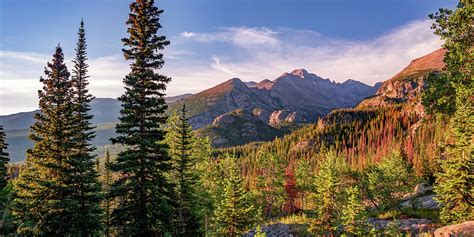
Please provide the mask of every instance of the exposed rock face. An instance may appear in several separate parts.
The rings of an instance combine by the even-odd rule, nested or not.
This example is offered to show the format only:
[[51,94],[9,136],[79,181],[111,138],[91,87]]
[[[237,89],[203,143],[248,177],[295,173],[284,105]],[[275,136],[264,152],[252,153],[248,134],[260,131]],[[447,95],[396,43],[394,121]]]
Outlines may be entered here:
[[369,108],[385,106],[389,104],[395,104],[409,102],[413,103],[415,110],[418,114],[423,115],[424,113],[423,107],[420,102],[421,94],[425,86],[425,77],[431,73],[441,73],[445,65],[443,61],[445,52],[445,49],[439,49],[429,54],[414,60],[404,69],[388,80],[383,83],[377,91],[376,95],[362,101],[357,107],[362,108]]
[[446,226],[443,227],[438,229],[434,232],[434,236],[437,237],[444,237],[465,236],[474,236],[474,221],[469,221],[458,224],[457,224]]
[[285,73],[271,82],[267,79],[257,83],[244,83],[240,79],[234,78],[219,85],[171,104],[170,111],[178,109],[185,103],[188,109],[189,120],[193,128],[200,128],[210,124],[218,116],[236,109],[243,109],[254,112],[256,116],[266,123],[276,126],[286,122],[290,123],[313,122],[335,108],[353,107],[364,98],[374,94],[377,88],[352,80],[341,83],[332,82],[328,79],[323,79],[302,69],[298,69],[290,73]]
[[276,127],[286,124],[291,123],[300,123],[306,121],[305,119],[300,116],[297,112],[291,112],[284,110],[277,110],[272,113],[271,114],[268,121],[269,125]]
[[386,229],[390,225],[396,225],[397,229],[400,231],[411,234],[413,236],[421,233],[432,232],[438,228],[438,225],[434,224],[431,220],[425,219],[410,218],[406,219],[401,219],[394,222],[391,220],[385,220],[381,219],[369,218],[368,221],[376,230]]
[[438,209],[439,207],[439,203],[434,199],[436,196],[435,194],[432,194],[428,195],[412,198],[401,203],[401,207],[411,208],[415,208],[434,209]]

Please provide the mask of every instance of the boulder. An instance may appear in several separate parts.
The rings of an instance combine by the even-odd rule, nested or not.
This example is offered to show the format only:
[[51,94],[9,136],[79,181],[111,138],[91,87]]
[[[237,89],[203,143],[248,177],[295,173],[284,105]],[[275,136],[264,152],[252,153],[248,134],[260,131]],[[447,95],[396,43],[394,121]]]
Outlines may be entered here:
[[379,230],[387,228],[390,225],[396,224],[398,230],[403,232],[413,234],[411,235],[416,235],[421,233],[432,232],[437,228],[437,225],[432,222],[431,220],[427,219],[412,218],[402,219],[397,220],[393,223],[395,221],[383,219],[369,218],[368,221],[376,230]]
[[429,195],[422,196],[420,197],[416,197],[416,196],[405,201],[401,203],[401,207],[408,208],[417,208],[434,209],[438,209],[439,207],[439,203],[434,199],[436,196],[435,194],[431,194]]
[[434,236],[437,237],[441,237],[462,236],[474,236],[474,221],[469,221],[458,224],[455,224],[447,226],[442,227],[438,229],[434,232]]
[[[290,229],[289,225],[281,223],[278,223],[274,224],[261,227],[261,231],[265,233],[267,237],[293,237],[293,234],[290,233]],[[246,237],[253,237],[255,234],[255,228],[242,236]]]
[[419,184],[415,186],[414,191],[415,195],[425,195],[428,191],[432,191],[433,189],[433,187],[422,183],[423,184]]

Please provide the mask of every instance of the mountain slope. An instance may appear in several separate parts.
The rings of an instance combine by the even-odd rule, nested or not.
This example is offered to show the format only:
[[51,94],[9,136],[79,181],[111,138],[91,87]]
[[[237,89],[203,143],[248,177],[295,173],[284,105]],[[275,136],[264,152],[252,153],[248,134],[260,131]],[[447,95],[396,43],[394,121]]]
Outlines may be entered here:
[[[439,156],[437,145],[444,137],[449,128],[447,123],[421,113],[417,108],[421,107],[419,99],[424,87],[424,78],[431,72],[442,73],[444,51],[439,50],[412,61],[408,66],[399,73],[384,82],[376,95],[363,101],[355,108],[334,110],[315,124],[310,124],[294,131],[283,137],[270,142],[248,144],[240,147],[221,149],[217,155],[227,152],[239,154],[245,171],[260,166],[256,162],[263,152],[272,151],[289,160],[296,160],[305,159],[315,164],[319,161],[318,155],[322,147],[331,148],[345,158],[353,168],[359,169],[380,161],[393,149],[400,149],[406,160],[412,164],[416,175],[421,176],[426,179],[432,179],[434,171],[427,168],[430,164],[435,164]],[[256,174],[244,174],[246,178]]]
[[445,52],[442,48],[431,53],[412,61],[408,66],[388,80],[384,82],[373,97],[364,100],[358,104],[357,108],[364,108],[377,107],[407,102],[411,102],[415,107],[416,111],[419,113],[423,113],[422,107],[420,103],[420,99],[421,93],[425,85],[424,78],[431,73],[441,73],[445,65],[443,61]]
[[[184,102],[189,110],[189,120],[194,129],[204,128],[200,133],[212,135],[216,140],[228,141],[214,144],[222,146],[238,145],[253,141],[267,141],[283,134],[286,130],[277,130],[289,124],[313,122],[336,108],[352,107],[364,98],[373,94],[378,89],[353,80],[342,83],[331,82],[327,79],[323,79],[302,69],[298,69],[290,73],[286,73],[272,81],[264,80],[258,83],[252,82],[245,83],[236,78],[230,80],[194,95],[188,94],[166,98],[169,105],[169,113],[180,108]],[[7,133],[7,141],[10,145],[8,149],[13,160],[18,161],[24,158],[25,150],[32,145],[27,136],[30,126],[35,122],[33,117],[36,111],[0,116],[0,124],[3,124]],[[106,98],[97,98],[91,104],[91,112],[94,116],[92,123],[97,127],[97,136],[92,143],[99,146],[109,143],[109,138],[114,136],[114,124],[118,120],[120,108],[120,102],[114,99]],[[218,123],[212,124],[220,115],[230,116],[230,112],[237,110],[246,111],[232,113],[235,119],[231,126],[217,126]],[[247,133],[238,133],[239,130],[250,130],[249,127],[255,131]]]
[[[221,84],[170,105],[170,111],[177,110],[184,102],[189,109],[190,123],[195,128],[200,128],[210,124],[218,116],[236,109],[244,109],[250,111],[257,109],[261,112],[259,118],[267,124],[271,124],[271,116],[279,118],[273,121],[273,126],[280,121],[307,122],[316,121],[318,117],[323,116],[335,108],[342,108],[355,106],[361,100],[375,93],[377,88],[351,80],[341,83],[332,82],[328,79],[323,79],[302,69],[297,69],[290,73],[285,73],[272,81],[266,79],[258,83],[244,83],[239,78],[234,78]],[[293,118],[281,118],[282,111]]]
[[272,140],[277,137],[282,136],[285,132],[284,130],[275,128],[267,124],[261,120],[250,111],[247,111],[243,109],[238,109],[221,115],[214,119],[213,123],[202,128],[196,131],[198,137],[209,137],[214,147],[232,146],[241,145],[254,141],[265,141]]
[[[114,123],[118,121],[119,113],[121,106],[119,101],[115,99],[109,98],[95,98],[91,103],[91,113],[94,117],[91,122],[95,125],[111,123]],[[34,122],[34,116],[39,110],[34,111],[17,113],[16,114],[0,116],[0,124],[4,125],[5,130],[17,130],[28,129]],[[178,101],[188,97],[193,94],[185,94],[166,98],[167,103],[174,103]]]

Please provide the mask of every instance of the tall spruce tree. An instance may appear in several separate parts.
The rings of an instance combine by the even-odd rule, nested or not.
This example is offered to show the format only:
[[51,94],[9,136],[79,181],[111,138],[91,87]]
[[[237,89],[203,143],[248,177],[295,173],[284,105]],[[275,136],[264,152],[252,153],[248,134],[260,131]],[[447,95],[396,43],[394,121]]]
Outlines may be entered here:
[[119,176],[111,190],[111,196],[120,197],[118,205],[114,210],[112,216],[114,224],[123,227],[124,233],[135,236],[152,236],[165,233],[170,231],[170,208],[172,188],[167,177],[171,168],[170,159],[167,150],[168,146],[163,142],[165,138],[165,132],[163,127],[167,120],[165,113],[167,106],[164,98],[167,83],[172,79],[154,72],[164,65],[163,55],[157,51],[164,49],[169,43],[164,36],[158,36],[157,31],[162,27],[159,21],[163,10],[157,8],[152,0],[138,0],[130,4],[130,14],[127,22],[129,37],[122,39],[124,46],[123,52],[126,60],[131,60],[131,72],[124,78],[125,92],[119,99],[122,103],[120,122],[116,126],[117,137],[112,139],[112,143],[124,145],[126,149],[118,154],[116,160],[108,167]]
[[30,138],[35,143],[33,148],[27,151],[27,157],[25,166],[20,175],[15,187],[15,204],[13,213],[18,221],[19,226],[18,230],[19,234],[64,236],[78,234],[77,226],[75,222],[76,213],[71,212],[71,208],[79,204],[73,197],[76,192],[75,187],[71,182],[71,150],[75,147],[74,143],[72,127],[74,127],[74,120],[70,119],[74,116],[74,106],[72,102],[73,92],[69,78],[70,75],[66,67],[62,50],[58,44],[52,60],[45,69],[46,78],[39,79],[43,84],[43,89],[38,91],[40,111],[35,116],[36,122],[31,128]]
[[[473,137],[474,121],[473,99],[474,95],[473,79],[474,37],[473,21],[474,9],[474,3],[470,0],[461,0],[456,10],[441,9],[430,17],[435,20],[433,27],[435,31],[444,41],[443,47],[446,51],[444,62],[446,63],[444,79],[445,83],[431,85],[425,98],[452,98],[452,94],[445,93],[455,91],[455,100],[451,100],[451,111],[440,110],[441,113],[453,114],[452,121],[453,131],[448,139],[445,156],[441,161],[441,172],[437,174],[435,189],[438,201],[442,204],[441,208],[440,217],[443,222],[450,223],[474,219],[474,146],[472,142]],[[438,107],[446,106],[446,100],[442,100]],[[439,99],[433,101],[440,103]]]
[[167,134],[167,140],[170,147],[170,153],[172,157],[173,169],[172,177],[174,181],[176,200],[176,204],[175,219],[176,217],[175,233],[179,236],[195,236],[199,235],[200,226],[196,211],[197,200],[195,187],[197,182],[196,166],[193,154],[193,142],[194,138],[192,133],[192,129],[186,116],[186,108],[184,104],[179,113],[171,117],[168,123],[169,127]]
[[98,231],[100,227],[102,211],[100,207],[100,195],[101,187],[98,181],[98,174],[95,168],[95,156],[91,153],[96,149],[90,144],[95,136],[91,122],[93,115],[89,114],[90,110],[90,103],[94,98],[88,91],[87,87],[89,83],[87,74],[88,70],[87,57],[87,47],[85,35],[84,23],[81,19],[80,27],[78,33],[78,41],[76,47],[76,56],[73,61],[72,80],[73,95],[72,100],[74,108],[74,115],[72,119],[74,122],[73,137],[74,141],[70,160],[71,170],[69,174],[75,191],[73,198],[78,201],[78,206],[72,206],[76,225],[82,236],[88,236]]
[[7,165],[9,161],[8,153],[6,152],[7,146],[6,139],[6,135],[3,129],[3,125],[0,125],[0,190],[2,190],[7,184]]

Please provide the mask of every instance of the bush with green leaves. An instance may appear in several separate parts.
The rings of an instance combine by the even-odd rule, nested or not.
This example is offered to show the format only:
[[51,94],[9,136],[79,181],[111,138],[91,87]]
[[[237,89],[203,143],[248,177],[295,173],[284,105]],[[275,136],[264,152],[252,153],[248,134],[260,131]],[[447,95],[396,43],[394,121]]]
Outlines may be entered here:
[[417,181],[413,174],[412,168],[399,151],[393,150],[390,154],[382,158],[381,162],[368,168],[365,174],[366,178],[363,183],[365,185],[366,195],[370,201],[374,204],[377,209],[386,210],[393,207],[397,207],[402,198],[406,195],[410,193]]

